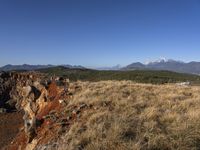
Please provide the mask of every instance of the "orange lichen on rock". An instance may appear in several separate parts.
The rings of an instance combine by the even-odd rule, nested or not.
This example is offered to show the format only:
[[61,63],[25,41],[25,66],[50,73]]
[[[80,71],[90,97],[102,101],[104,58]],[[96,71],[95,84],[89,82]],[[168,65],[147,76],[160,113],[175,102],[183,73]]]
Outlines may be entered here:
[[59,101],[51,101],[53,102],[49,102],[43,110],[42,109],[40,113],[36,115],[36,119],[40,120],[43,119],[44,116],[48,115],[48,113],[52,110],[59,110],[60,106],[60,105]]
[[48,101],[44,108],[39,111],[39,112],[36,116],[37,119],[40,120],[45,116],[52,110],[59,110],[60,106],[59,100],[58,98],[60,97],[57,85],[56,85],[55,81],[51,81],[53,82],[49,85],[48,91],[47,89],[48,93],[48,100],[51,100],[49,101]]
[[55,81],[53,80],[50,84],[48,88],[48,91],[49,95],[48,95],[50,100],[56,100],[56,99],[58,96],[59,95],[58,88]]

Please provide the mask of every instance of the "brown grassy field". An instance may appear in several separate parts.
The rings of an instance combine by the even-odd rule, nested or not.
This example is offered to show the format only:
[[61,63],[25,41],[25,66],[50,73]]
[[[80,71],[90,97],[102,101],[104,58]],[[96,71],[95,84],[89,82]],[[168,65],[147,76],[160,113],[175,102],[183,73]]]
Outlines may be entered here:
[[[46,124],[44,123],[37,131],[37,135],[32,142],[27,145],[25,149],[45,149],[52,150],[56,149],[61,150],[141,150],[196,150],[200,149],[200,94],[200,86],[182,86],[174,84],[157,85],[147,84],[141,84],[130,81],[111,81],[89,82],[82,82],[78,81],[70,83],[68,91],[70,94],[64,99],[60,99],[59,101],[61,105],[57,113],[53,112],[48,115],[50,120],[46,120]],[[16,138],[14,145],[18,148],[19,144],[15,144],[20,138]]]
[[190,86],[178,86],[174,84],[162,85],[139,84],[129,81],[102,81],[100,82],[78,82],[74,83],[80,89],[75,94],[72,100],[70,100],[66,108],[83,103],[93,106],[92,109],[82,112],[81,116],[59,140],[59,144],[58,149],[62,150],[66,148],[70,150],[74,149],[101,150],[154,150],[163,149],[161,150],[176,149],[183,150],[200,149],[200,118],[199,120],[200,112],[200,87]]

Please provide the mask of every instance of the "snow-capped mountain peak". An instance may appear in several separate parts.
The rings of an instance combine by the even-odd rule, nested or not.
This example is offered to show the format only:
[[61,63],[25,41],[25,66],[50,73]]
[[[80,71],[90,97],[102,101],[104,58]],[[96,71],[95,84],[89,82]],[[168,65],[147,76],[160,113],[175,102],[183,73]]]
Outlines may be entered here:
[[168,63],[172,62],[183,63],[182,61],[177,61],[172,59],[160,58],[160,59],[153,61],[148,61],[144,64],[149,65],[151,65],[161,63]]

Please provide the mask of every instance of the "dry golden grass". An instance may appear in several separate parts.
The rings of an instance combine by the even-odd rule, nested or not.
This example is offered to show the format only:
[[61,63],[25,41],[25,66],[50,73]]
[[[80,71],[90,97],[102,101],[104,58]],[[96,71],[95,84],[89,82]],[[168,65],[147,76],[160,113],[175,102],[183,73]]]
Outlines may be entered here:
[[95,150],[156,150],[160,149],[164,150],[173,149],[183,150],[200,149],[200,87],[190,86],[192,87],[181,87],[174,84],[168,85],[139,84],[129,81],[103,81],[99,82],[79,82],[73,83],[82,88],[74,95],[74,96],[67,106],[68,107],[82,103],[93,105],[92,109],[83,112],[79,120],[72,125],[67,133],[60,138],[60,145],[58,149],[63,149],[74,150],[78,149]]

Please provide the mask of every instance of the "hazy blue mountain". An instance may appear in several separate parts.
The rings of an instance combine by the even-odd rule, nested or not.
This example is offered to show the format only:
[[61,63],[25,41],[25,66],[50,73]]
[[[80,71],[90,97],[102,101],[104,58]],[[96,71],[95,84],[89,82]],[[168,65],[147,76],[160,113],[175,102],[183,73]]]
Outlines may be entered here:
[[200,62],[195,62],[195,61],[187,63],[180,61],[178,61],[170,59],[168,60],[163,59],[161,60],[152,62],[146,63],[148,64],[143,64],[139,62],[135,63],[133,63],[121,69],[124,70],[146,70],[144,69],[151,70],[165,70],[177,72],[183,73],[200,74]]
[[93,69],[102,70],[120,70],[121,69],[121,65],[118,64],[118,65],[110,67],[101,67],[95,68]]
[[136,63],[133,63],[129,65],[122,69],[127,69],[127,70],[131,69],[135,69],[133,70],[138,69],[145,69],[147,67],[145,65],[139,62],[134,62]]
[[[29,71],[33,70],[42,69],[54,67],[56,67],[56,65],[31,65],[27,64],[19,65],[13,65],[9,64],[7,65],[6,65],[2,67],[0,67],[1,72],[2,71],[6,71],[19,70],[25,70]],[[68,68],[85,68],[81,66],[80,66],[64,65],[58,65],[61,66]]]

